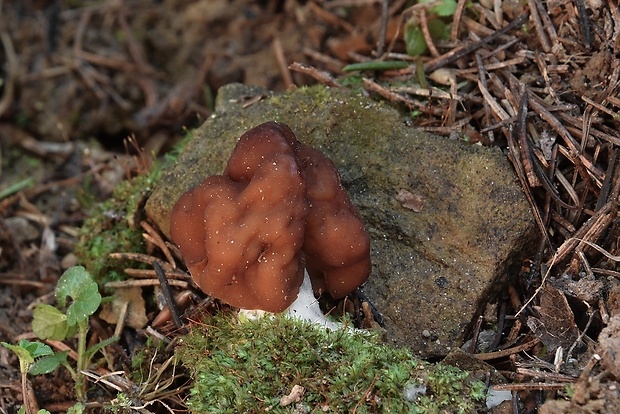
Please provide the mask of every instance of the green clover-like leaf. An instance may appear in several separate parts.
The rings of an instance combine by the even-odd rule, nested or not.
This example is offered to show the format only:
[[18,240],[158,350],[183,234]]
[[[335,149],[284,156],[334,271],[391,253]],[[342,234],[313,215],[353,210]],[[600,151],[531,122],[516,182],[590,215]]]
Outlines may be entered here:
[[101,302],[101,295],[99,294],[98,287],[86,269],[81,266],[75,266],[66,270],[61,277],[57,285],[56,292],[57,300],[60,306],[65,306],[67,301],[67,297],[70,297],[73,301],[69,306],[66,313],[68,326],[72,326],[85,321],[97,310]]
[[36,358],[53,354],[51,347],[38,341],[33,342],[23,339],[17,344],[22,348],[27,350],[32,357],[36,359]]
[[49,346],[38,342],[33,342],[23,339],[16,346],[5,342],[0,342],[3,346],[12,351],[17,355],[20,363],[20,371],[25,375],[31,365],[32,365],[36,358],[52,354],[54,353]]
[[8,343],[4,342],[0,342],[5,348],[7,348],[16,353],[18,358],[30,363],[34,362],[34,359],[41,356],[50,355],[54,353],[50,347],[40,342],[31,342],[26,339],[21,339],[17,345],[12,345]]
[[38,359],[32,364],[28,372],[33,375],[39,375],[46,374],[52,372],[60,365],[67,362],[68,351],[64,351],[51,354]]
[[33,317],[32,328],[35,334],[41,339],[63,340],[67,338],[68,331],[67,316],[57,309],[50,305],[44,304],[38,304],[33,311]]

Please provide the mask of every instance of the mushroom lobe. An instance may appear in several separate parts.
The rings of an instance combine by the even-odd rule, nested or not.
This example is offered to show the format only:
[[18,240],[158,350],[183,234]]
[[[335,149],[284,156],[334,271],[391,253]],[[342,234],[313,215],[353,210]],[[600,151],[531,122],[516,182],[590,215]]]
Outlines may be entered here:
[[296,298],[303,279],[304,265],[307,265],[315,293],[327,292],[337,299],[345,296],[365,281],[370,273],[369,239],[359,215],[341,184],[334,164],[318,150],[298,142],[290,128],[277,122],[267,122],[248,131],[241,136],[229,160],[223,175],[212,176],[183,195],[174,206],[171,216],[171,237],[178,245],[191,275],[204,292],[236,307],[280,312],[286,309]]

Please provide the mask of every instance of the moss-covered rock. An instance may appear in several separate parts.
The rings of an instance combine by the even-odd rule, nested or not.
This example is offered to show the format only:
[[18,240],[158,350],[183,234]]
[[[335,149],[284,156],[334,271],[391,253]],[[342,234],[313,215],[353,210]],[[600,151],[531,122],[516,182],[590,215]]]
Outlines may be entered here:
[[164,172],[160,183],[146,205],[147,214],[167,235],[172,206],[184,192],[203,181],[208,175],[221,174],[239,136],[254,126],[269,120],[277,120],[290,126],[300,141],[320,149],[334,162],[354,204],[358,207],[371,237],[373,271],[363,290],[384,317],[387,339],[396,344],[409,346],[419,357],[440,356],[463,344],[468,329],[487,303],[504,290],[511,276],[516,275],[529,243],[535,240],[535,227],[529,209],[509,164],[499,149],[476,146],[435,136],[407,126],[401,113],[391,107],[343,89],[332,89],[320,86],[302,88],[276,95],[264,90],[240,85],[229,85],[219,90],[215,113],[194,134],[179,157],[176,165]]

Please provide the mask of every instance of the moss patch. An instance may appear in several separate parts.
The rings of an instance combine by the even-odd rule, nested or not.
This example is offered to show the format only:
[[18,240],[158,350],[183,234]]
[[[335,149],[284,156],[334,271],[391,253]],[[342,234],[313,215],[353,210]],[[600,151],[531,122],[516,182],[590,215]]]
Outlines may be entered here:
[[[109,259],[109,255],[116,252],[125,253],[146,253],[144,240],[142,236],[143,231],[140,226],[140,221],[145,219],[143,209],[146,200],[161,177],[163,171],[175,162],[180,150],[192,137],[192,132],[188,132],[162,160],[155,161],[149,173],[139,175],[118,185],[110,198],[104,202],[94,207],[92,213],[80,230],[78,243],[75,250],[81,264],[85,266],[100,285],[113,280],[122,280],[126,278],[122,270],[127,267],[128,263],[122,261]],[[132,262],[132,266],[141,266]]]
[[[485,399],[484,384],[471,378],[468,373],[447,365],[438,364],[432,365],[413,358],[409,351],[380,344],[378,335],[367,332],[329,331],[306,322],[281,316],[239,323],[232,314],[207,317],[203,324],[194,326],[192,332],[183,338],[179,350],[180,358],[192,373],[195,381],[188,404],[192,411],[198,413],[268,412],[287,413],[297,409],[308,412],[314,409],[323,412],[356,412],[360,413],[395,412],[431,413],[436,412],[475,412],[477,402]],[[280,399],[289,394],[294,385],[300,385],[306,390],[299,402],[285,407],[280,407]]]
[[140,211],[157,178],[157,172],[146,175],[140,175],[128,181],[120,183],[113,193],[112,197],[94,208],[93,213],[80,229],[79,240],[75,250],[80,262],[88,269],[99,284],[103,284],[111,280],[120,280],[125,278],[122,272],[123,268],[127,267],[127,263],[110,259],[109,255],[115,252],[130,253],[145,253],[145,247],[140,226]]

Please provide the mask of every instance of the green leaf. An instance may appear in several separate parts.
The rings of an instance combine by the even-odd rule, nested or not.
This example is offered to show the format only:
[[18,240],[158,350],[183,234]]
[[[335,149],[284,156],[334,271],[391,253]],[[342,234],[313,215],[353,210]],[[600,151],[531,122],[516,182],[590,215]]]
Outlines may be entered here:
[[38,342],[32,342],[25,339],[21,339],[18,345],[12,345],[5,342],[0,342],[2,345],[16,353],[19,359],[24,361],[30,363],[34,362],[34,359],[42,356],[53,354],[53,352],[49,346]]
[[419,56],[423,54],[427,49],[427,45],[423,34],[421,29],[418,25],[414,24],[406,24],[404,36],[406,49],[407,54],[411,56]]
[[33,186],[36,181],[32,176],[20,181],[10,185],[6,188],[0,191],[0,200],[1,200],[15,193],[24,189]]
[[33,375],[37,375],[46,374],[51,372],[55,370],[58,366],[67,362],[68,351],[62,351],[37,359],[34,363],[30,368],[29,373]]
[[[430,9],[431,13],[437,14],[437,15],[445,17],[447,16],[451,16],[455,13],[457,5],[457,0],[444,0],[438,4]],[[435,0],[420,0],[420,3],[428,3]]]
[[[18,410],[17,414],[26,414],[25,406],[23,404]],[[51,414],[48,410],[44,409],[39,409],[37,412],[37,414]]]
[[[407,54],[411,56],[418,56],[424,54],[427,50],[427,44],[422,31],[417,20],[412,18],[406,23],[404,37]],[[435,41],[445,38],[448,32],[446,23],[444,23],[440,18],[431,18],[427,23],[430,36]]]
[[99,294],[98,287],[84,267],[80,266],[75,266],[66,270],[61,277],[57,285],[56,292],[58,304],[64,307],[69,296],[73,301],[67,309],[67,323],[72,326],[85,321],[97,310],[101,302],[101,295]]
[[454,15],[455,12],[457,7],[457,1],[455,0],[444,0],[442,4],[436,6],[431,10],[440,16],[450,16]]
[[86,358],[89,359],[97,352],[103,348],[119,340],[121,338],[117,337],[111,337],[109,338],[101,341],[86,350],[85,355],[86,353]]
[[438,19],[433,19],[428,22],[428,28],[432,39],[435,41],[446,38],[446,24],[442,20]]
[[67,414],[82,414],[85,410],[85,408],[83,404],[78,402],[67,410]]
[[67,338],[68,331],[67,316],[57,309],[50,305],[44,304],[38,304],[33,311],[33,317],[32,328],[37,337],[42,339],[63,340]]
[[39,357],[53,354],[51,347],[47,345],[37,341],[33,342],[23,339],[19,341],[19,346],[27,350],[30,354],[35,359]]
[[408,67],[410,65],[406,62],[402,61],[369,61],[367,62],[363,62],[351,64],[346,66],[342,69],[344,72],[360,70],[388,70],[403,69]]
[[[19,409],[17,413],[18,414],[26,414],[25,406],[23,404]],[[51,414],[48,410],[44,409],[39,409],[37,412],[37,414]]]
[[39,342],[33,342],[23,339],[16,345],[12,345],[5,342],[1,342],[2,345],[16,353],[19,359],[20,367],[20,372],[25,376],[31,365],[37,357],[53,354],[53,352],[50,347]]
[[29,364],[34,362],[34,359],[27,350],[17,345],[12,345],[5,342],[0,342],[2,345],[15,353],[22,362],[22,360]]

